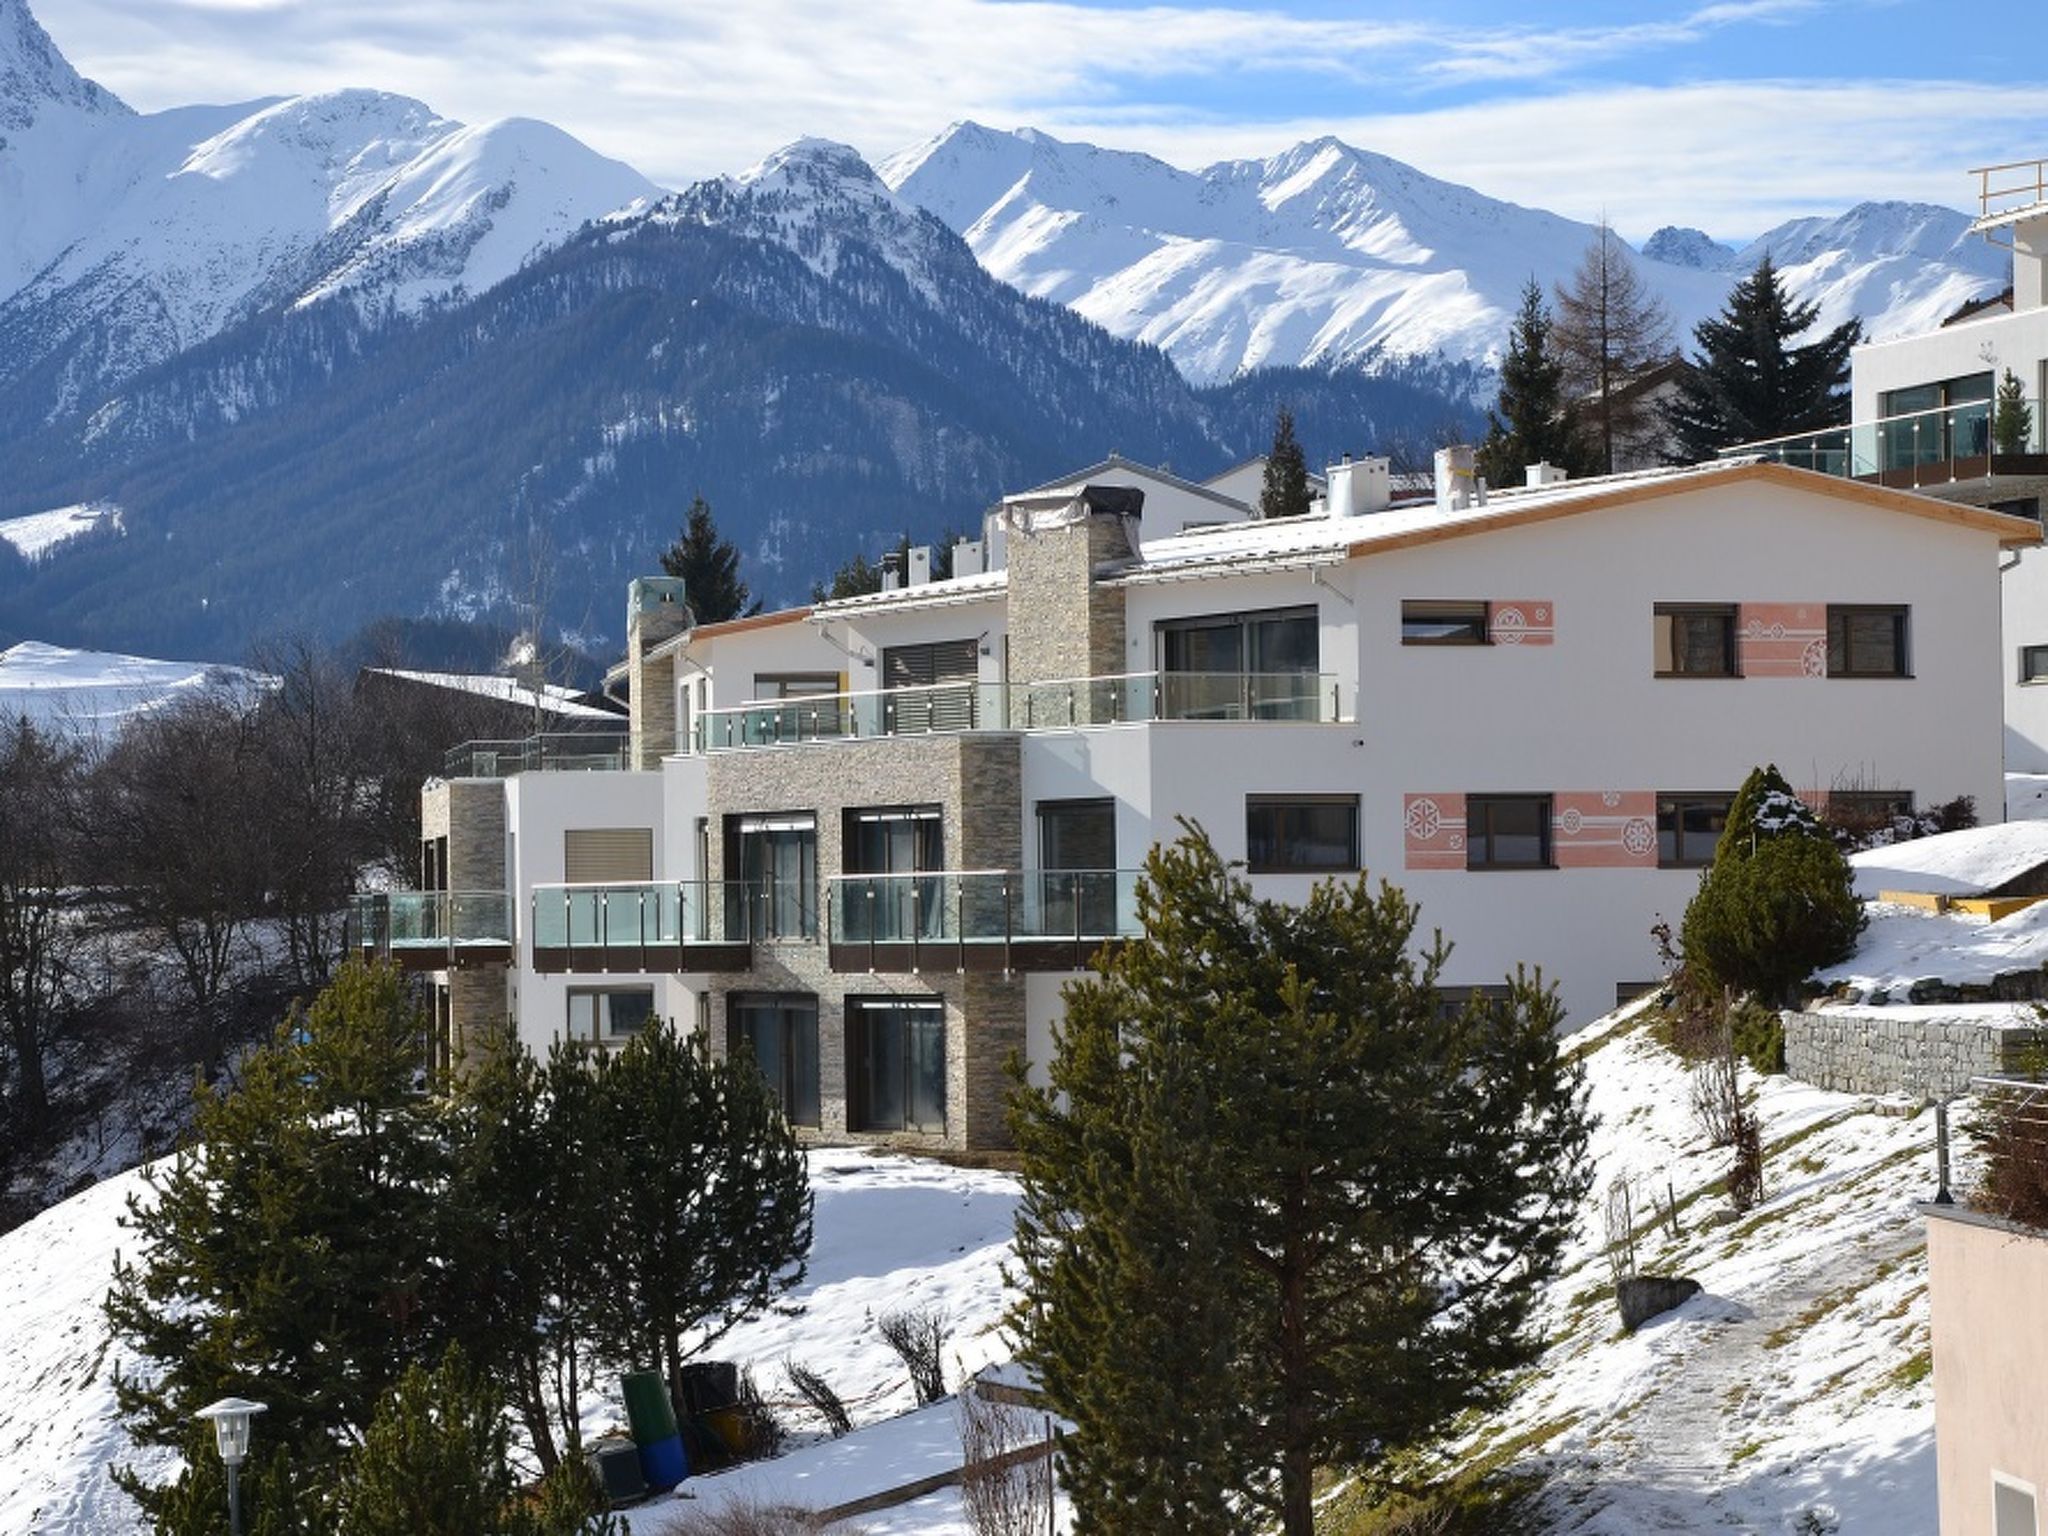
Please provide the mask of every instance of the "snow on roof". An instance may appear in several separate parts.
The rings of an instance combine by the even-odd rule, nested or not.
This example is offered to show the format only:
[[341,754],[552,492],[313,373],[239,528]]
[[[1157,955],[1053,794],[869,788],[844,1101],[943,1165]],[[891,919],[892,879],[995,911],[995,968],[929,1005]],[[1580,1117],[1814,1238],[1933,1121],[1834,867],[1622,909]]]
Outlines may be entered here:
[[953,606],[990,599],[1002,594],[1007,586],[1007,571],[997,570],[965,577],[953,578],[869,593],[819,604],[813,611],[820,619],[884,608],[891,612]]
[[1002,497],[1004,501],[1047,495],[1070,490],[1077,494],[1086,483],[1106,473],[1121,471],[1144,477],[1189,493],[1242,510],[1249,506],[1247,502],[1218,491],[1209,485],[1190,481],[1165,469],[1142,464],[1113,453],[1104,459],[1084,468],[1064,474],[1050,481]]
[[617,713],[582,703],[580,691],[558,685],[542,683],[538,699],[530,685],[516,679],[493,675],[456,674],[391,668],[365,668],[370,673],[471,694],[521,706],[536,705],[551,714],[580,719],[621,720]]
[[1870,849],[1851,856],[1858,894],[1871,898],[1886,890],[1967,897],[1994,890],[2048,862],[2048,821],[2022,821],[1983,826]]
[[1866,927],[1851,959],[1817,974],[1822,985],[1845,983],[1861,988],[1900,988],[1918,979],[1937,979],[1949,984],[1983,984],[2005,972],[2036,969],[2048,962],[2048,903],[2036,904],[1994,922],[1959,912],[1936,914],[1916,908],[1880,903],[1871,906]]

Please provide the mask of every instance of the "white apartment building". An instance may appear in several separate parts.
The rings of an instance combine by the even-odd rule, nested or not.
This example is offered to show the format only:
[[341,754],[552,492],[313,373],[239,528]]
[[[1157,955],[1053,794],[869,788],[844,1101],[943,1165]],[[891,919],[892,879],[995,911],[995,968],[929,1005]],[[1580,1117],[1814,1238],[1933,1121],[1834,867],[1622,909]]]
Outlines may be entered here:
[[[1099,946],[1133,934],[1135,873],[1150,846],[1197,822],[1263,894],[1295,898],[1326,877],[1392,879],[1455,944],[1445,978],[1459,989],[1497,987],[1520,963],[1539,967],[1580,1024],[1660,974],[1651,923],[1681,916],[1743,776],[1768,761],[1809,792],[2002,807],[1998,592],[2000,553],[2037,542],[2037,522],[1876,485],[1748,460],[1660,471],[1486,493],[1471,481],[1468,450],[1445,451],[1433,499],[1390,504],[1384,460],[1335,465],[1318,515],[1274,523],[1121,461],[1004,500],[948,580],[911,579],[869,596],[694,628],[675,581],[634,583],[628,647],[631,733],[468,746],[425,794],[427,892],[364,898],[363,941],[433,975],[445,1049],[458,1057],[509,1015],[526,1045],[623,1037],[657,1014],[698,1025],[717,1053],[749,1040],[794,1120],[823,1138],[977,1147],[1004,1145],[1002,1062],[1015,1049],[1042,1072],[1067,981]],[[1157,507],[1176,531],[1147,533]]]

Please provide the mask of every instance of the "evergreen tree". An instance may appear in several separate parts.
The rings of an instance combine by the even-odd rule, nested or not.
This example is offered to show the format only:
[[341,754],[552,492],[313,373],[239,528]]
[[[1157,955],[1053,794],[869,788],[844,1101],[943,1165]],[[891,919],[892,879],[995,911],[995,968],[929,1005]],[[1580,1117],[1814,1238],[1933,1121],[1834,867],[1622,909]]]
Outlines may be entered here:
[[1618,458],[1640,454],[1661,430],[1661,416],[1647,396],[1628,394],[1629,386],[1670,356],[1671,322],[1667,310],[1639,276],[1624,243],[1603,220],[1571,280],[1556,289],[1556,316],[1552,336],[1565,387],[1584,407],[1600,473],[1614,473]]
[[1488,430],[1477,456],[1477,470],[1491,485],[1504,487],[1522,484],[1526,467],[1543,461],[1573,473],[1586,473],[1596,463],[1580,426],[1576,406],[1565,397],[1563,366],[1551,348],[1552,323],[1539,286],[1532,277],[1525,286],[1502,366],[1497,408],[1488,414]]
[[811,603],[817,604],[850,597],[867,595],[881,590],[882,572],[880,563],[869,563],[859,551],[836,569],[828,582],[814,583],[811,592]]
[[[602,1186],[610,1198],[594,1212],[606,1235],[582,1288],[589,1305],[588,1329],[601,1357],[622,1366],[657,1359],[680,1401],[685,1336],[694,1336],[694,1350],[706,1347],[803,1278],[811,1240],[811,1196],[803,1154],[758,1068],[744,1057],[713,1063],[701,1039],[655,1023],[615,1053],[581,1057],[580,1069],[593,1075],[605,1159]],[[578,1059],[565,1051],[550,1066],[553,1080]]]
[[1276,410],[1272,441],[1266,458],[1258,514],[1267,519],[1306,516],[1310,509],[1312,499],[1304,453],[1296,438],[1292,409],[1283,405]]
[[761,611],[759,602],[751,602],[748,588],[738,577],[740,554],[732,542],[719,538],[708,501],[700,494],[692,498],[679,539],[659,557],[664,574],[685,581],[685,599],[700,623],[719,623]]
[[1997,452],[2004,455],[2017,455],[2028,451],[2033,431],[2033,412],[2025,397],[2021,380],[2008,368],[2004,372],[1996,393],[1991,425],[1992,438]]
[[1732,806],[1713,858],[1683,919],[1682,942],[1687,979],[1701,987],[1751,993],[1772,1006],[1792,1002],[1801,983],[1815,970],[1847,958],[1864,921],[1848,860],[1773,765],[1751,771]]
[[1767,254],[1752,274],[1735,285],[1721,314],[1701,321],[1694,332],[1699,354],[1679,375],[1676,395],[1666,406],[1666,421],[1679,462],[1701,462],[1734,445],[1838,425],[1847,417],[1850,351],[1862,338],[1860,323],[1852,319],[1804,345],[1793,345],[1794,339],[1811,331],[1820,314],[1818,304],[1793,302]]
[[1061,1453],[1081,1532],[1237,1532],[1270,1518],[1289,1536],[1310,1536],[1315,1469],[1371,1466],[1500,1395],[1503,1373],[1535,1358],[1532,1314],[1542,1286],[1555,1273],[1588,1179],[1580,1072],[1556,1048],[1557,1005],[1547,989],[1517,976],[1505,1001],[1448,1008],[1436,983],[1446,946],[1410,947],[1418,914],[1392,886],[1322,884],[1300,905],[1256,900],[1196,830],[1150,856],[1138,899],[1146,936],[1099,962],[1097,975],[1072,986],[1045,1088],[1018,1083],[1012,1105],[1026,1188],[1016,1230],[1022,1294],[1011,1321],[1055,1408],[1077,1425]]

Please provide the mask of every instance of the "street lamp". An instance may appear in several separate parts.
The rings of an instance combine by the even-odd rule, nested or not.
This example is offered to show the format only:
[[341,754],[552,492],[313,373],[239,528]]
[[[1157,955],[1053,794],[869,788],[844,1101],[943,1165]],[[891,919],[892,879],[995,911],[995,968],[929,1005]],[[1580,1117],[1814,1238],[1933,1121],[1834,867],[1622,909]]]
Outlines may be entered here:
[[239,1488],[239,1470],[248,1453],[251,1419],[266,1410],[268,1405],[228,1396],[197,1412],[196,1418],[212,1421],[216,1432],[217,1448],[226,1469],[230,1518],[230,1536],[242,1536]]

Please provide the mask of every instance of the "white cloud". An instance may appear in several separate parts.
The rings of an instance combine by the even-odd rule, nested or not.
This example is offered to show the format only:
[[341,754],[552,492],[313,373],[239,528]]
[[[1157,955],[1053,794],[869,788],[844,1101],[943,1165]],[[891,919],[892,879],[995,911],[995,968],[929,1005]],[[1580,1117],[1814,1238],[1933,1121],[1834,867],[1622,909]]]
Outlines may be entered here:
[[[1752,232],[1789,211],[1832,210],[1866,197],[1963,198],[1962,166],[2009,157],[2048,136],[2041,91],[1918,82],[1820,86],[1796,82],[1565,89],[1600,65],[1634,55],[1677,55],[1714,31],[1773,25],[1813,9],[1820,0],[1729,0],[1650,24],[1459,31],[1420,23],[1306,19],[1216,5],[1106,10],[1052,0],[870,0],[858,7],[818,0],[389,0],[36,0],[38,13],[77,65],[143,109],[367,84],[406,93],[466,122],[513,115],[545,118],[669,185],[743,166],[804,133],[843,139],[879,157],[964,116],[1147,150],[1179,165],[1275,152],[1299,138],[1327,131],[1491,193],[1585,217],[1605,209],[1625,231],[1684,221],[1730,235]],[[1276,103],[1304,73],[1368,85],[1379,110],[1354,116],[1225,118],[1190,108],[1211,84],[1240,101],[1247,82],[1270,78]],[[1428,104],[1487,86],[1517,94],[1454,107]]]

